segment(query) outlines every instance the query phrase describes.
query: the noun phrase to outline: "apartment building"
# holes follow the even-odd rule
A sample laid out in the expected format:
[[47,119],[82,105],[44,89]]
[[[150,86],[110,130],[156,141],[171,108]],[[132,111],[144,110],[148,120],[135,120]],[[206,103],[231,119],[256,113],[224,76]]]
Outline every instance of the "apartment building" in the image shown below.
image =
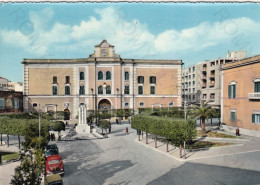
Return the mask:
[[[188,81],[189,79],[189,75],[191,75],[191,77],[192,81],[187,84],[192,83],[193,86],[191,87],[195,89],[195,93],[191,90],[186,91],[181,91],[184,92],[187,99],[188,104],[198,104],[202,101],[208,102],[208,105],[210,105],[215,108],[220,108],[221,102],[221,76],[220,69],[222,65],[241,59],[245,58],[246,56],[246,52],[244,51],[233,51],[228,53],[226,57],[227,58],[220,58],[212,60],[206,60],[199,63],[193,66],[184,69],[183,71],[185,71],[185,75],[187,74],[188,76]],[[195,68],[194,73],[191,69]],[[193,76],[195,76],[195,80],[192,79]],[[189,74],[190,71],[192,71],[192,74]],[[186,79],[186,76],[184,76],[183,75],[184,79]],[[189,94],[190,91],[194,94]],[[190,101],[189,96],[190,95],[191,99]],[[192,97],[194,98],[196,99],[192,99]],[[182,74],[184,75],[184,72]]]
[[184,69],[182,73],[182,102],[183,106],[185,101],[186,103],[186,105],[190,105],[194,104],[199,103],[200,94],[199,93],[197,85],[199,85],[195,82],[197,82],[196,77],[197,79],[196,69],[196,65],[192,65],[194,66],[190,66]]
[[258,56],[251,57],[236,61],[223,65],[221,73],[223,77],[222,95],[223,97],[221,105],[222,109],[221,115],[222,119],[222,123],[224,123],[224,128],[229,130],[233,130],[239,127],[242,134],[253,135],[259,135],[259,132],[254,131],[260,131],[260,55],[256,55]]
[[131,59],[122,59],[115,51],[114,46],[104,40],[95,47],[94,53],[87,58],[73,59],[24,59],[22,63],[24,66],[24,107],[25,111],[41,110],[46,111],[65,111],[70,113],[72,119],[77,116],[79,105],[83,104],[86,105],[88,110],[109,109],[135,109],[149,107],[158,107],[181,106],[181,72],[182,60],[153,60]]

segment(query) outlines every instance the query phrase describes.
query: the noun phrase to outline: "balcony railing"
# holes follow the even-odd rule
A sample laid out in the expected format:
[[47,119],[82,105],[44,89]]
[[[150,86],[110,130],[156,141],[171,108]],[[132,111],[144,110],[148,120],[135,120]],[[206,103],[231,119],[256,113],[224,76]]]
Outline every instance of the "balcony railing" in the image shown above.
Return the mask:
[[249,99],[260,99],[260,92],[256,92],[258,93],[249,93],[248,96]]

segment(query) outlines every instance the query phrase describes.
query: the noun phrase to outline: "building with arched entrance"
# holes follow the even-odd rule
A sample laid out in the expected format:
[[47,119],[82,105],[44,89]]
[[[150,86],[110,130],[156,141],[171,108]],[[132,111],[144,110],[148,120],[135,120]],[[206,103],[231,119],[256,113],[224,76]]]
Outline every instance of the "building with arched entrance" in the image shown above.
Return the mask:
[[75,118],[78,113],[79,104],[86,104],[88,110],[107,109],[135,109],[148,107],[152,108],[153,104],[162,107],[177,106],[181,106],[181,72],[182,60],[154,60],[132,59],[122,59],[119,55],[115,53],[114,46],[110,45],[105,39],[101,43],[95,46],[94,53],[87,58],[73,59],[24,59],[22,63],[24,66],[24,111],[30,111],[33,109],[40,109],[39,105],[43,106],[52,104],[56,104],[56,111],[70,110],[70,117]]

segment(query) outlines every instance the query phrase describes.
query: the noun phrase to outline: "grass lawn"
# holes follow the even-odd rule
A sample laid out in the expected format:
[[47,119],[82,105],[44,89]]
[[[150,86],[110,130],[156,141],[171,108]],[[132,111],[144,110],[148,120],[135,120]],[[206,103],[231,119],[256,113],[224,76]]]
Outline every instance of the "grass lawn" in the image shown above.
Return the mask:
[[0,153],[2,156],[2,160],[3,162],[13,160],[19,159],[20,156],[19,153],[15,153],[5,152],[0,152]]
[[219,142],[203,141],[193,141],[193,143],[189,144],[186,145],[186,149],[190,150],[199,149],[203,149],[207,148],[216,147],[225,146],[235,144],[233,143],[227,143]]
[[206,134],[201,132],[201,130],[197,130],[197,137],[206,137],[221,138],[232,138],[241,139],[241,137],[229,135],[225,134],[212,131],[208,131]]

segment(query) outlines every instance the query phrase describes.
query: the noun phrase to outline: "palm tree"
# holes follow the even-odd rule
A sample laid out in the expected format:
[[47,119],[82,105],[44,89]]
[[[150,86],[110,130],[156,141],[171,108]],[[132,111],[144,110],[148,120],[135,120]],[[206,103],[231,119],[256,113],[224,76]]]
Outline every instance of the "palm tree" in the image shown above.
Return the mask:
[[208,119],[209,115],[210,117],[211,111],[212,110],[210,106],[207,105],[207,102],[202,101],[200,105],[200,106],[195,105],[195,107],[193,111],[190,112],[195,116],[196,120],[197,118],[201,118],[202,124],[201,123],[202,132],[205,133],[206,133],[205,124],[205,120]]

